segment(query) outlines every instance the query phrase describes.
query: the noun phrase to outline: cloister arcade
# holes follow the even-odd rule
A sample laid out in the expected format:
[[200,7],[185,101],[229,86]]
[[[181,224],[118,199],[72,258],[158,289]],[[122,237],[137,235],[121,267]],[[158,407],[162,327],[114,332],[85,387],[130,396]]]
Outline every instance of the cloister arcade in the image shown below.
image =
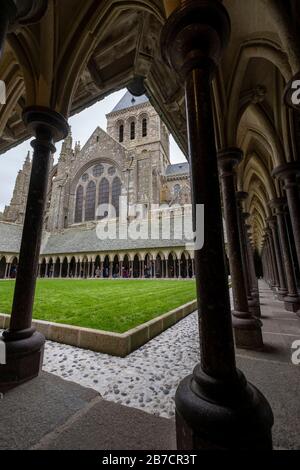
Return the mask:
[[[166,278],[189,279],[194,278],[194,261],[191,255],[188,251],[154,252],[147,253],[143,252],[133,253],[123,253],[93,254],[83,255],[83,254],[60,256],[44,257],[40,259],[38,277],[43,278],[132,278],[140,278],[144,279],[151,278]],[[2,279],[10,276],[5,276],[5,271],[1,270],[0,273],[4,272]]]

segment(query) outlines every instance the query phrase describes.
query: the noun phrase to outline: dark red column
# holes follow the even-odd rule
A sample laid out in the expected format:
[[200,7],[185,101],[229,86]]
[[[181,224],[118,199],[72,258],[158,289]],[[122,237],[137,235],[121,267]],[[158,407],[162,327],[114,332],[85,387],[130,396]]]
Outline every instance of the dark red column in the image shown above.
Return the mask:
[[235,182],[234,178],[235,176],[234,168],[242,160],[243,154],[240,149],[232,148],[220,152],[218,157],[223,198],[224,215],[225,219],[227,236],[228,255],[230,268],[234,307],[233,313],[233,322],[235,341],[237,347],[247,349],[262,349],[263,343],[261,329],[261,321],[251,315],[249,309],[245,281],[243,272],[238,220],[238,212],[236,199]]
[[199,323],[201,358],[201,364],[197,365],[193,373],[182,381],[176,393],[176,420],[178,449],[270,449],[272,445],[271,428],[273,424],[272,412],[268,403],[258,390],[248,383],[243,374],[236,368],[230,305],[224,243],[217,156],[216,152],[213,117],[211,83],[224,47],[228,42],[230,31],[230,23],[228,15],[222,3],[214,0],[206,1],[195,0],[185,3],[169,17],[162,32],[161,43],[163,57],[179,75],[185,87],[186,106],[189,146],[189,156],[191,171],[194,228],[197,234],[197,205],[204,205],[205,210],[204,245],[202,249],[196,246],[195,255],[196,279],[199,310]]
[[30,182],[21,245],[19,263],[16,281],[10,325],[9,329],[3,333],[3,338],[6,343],[7,353],[7,364],[0,367],[0,391],[2,392],[14,387],[25,381],[35,377],[39,373],[42,363],[45,338],[32,327],[32,313],[43,225],[43,219],[46,200],[51,154],[55,152],[54,141],[62,140],[68,133],[68,125],[65,119],[59,114],[47,108],[39,107],[34,107],[26,109],[22,117],[28,130],[32,132],[37,138],[31,143],[34,149]]
[[300,268],[300,201],[299,188],[297,178],[300,174],[300,162],[293,162],[276,168],[273,172],[273,176],[274,176],[280,179],[284,182],[284,187],[286,194],[292,227],[296,250],[299,268]]
[[288,311],[296,312],[300,310],[300,299],[298,293],[295,273],[292,261],[290,247],[287,230],[285,215],[287,208],[287,204],[286,200],[282,198],[272,201],[272,206],[275,208],[279,234],[282,257],[285,274],[287,289],[287,295],[283,298],[284,302],[285,308]]
[[285,275],[284,268],[282,260],[282,255],[281,251],[279,238],[278,234],[277,223],[276,217],[270,217],[268,220],[269,227],[271,228],[272,235],[275,252],[275,256],[278,274],[279,282],[279,286],[277,292],[277,296],[279,300],[283,300],[286,296],[288,291],[287,291]]

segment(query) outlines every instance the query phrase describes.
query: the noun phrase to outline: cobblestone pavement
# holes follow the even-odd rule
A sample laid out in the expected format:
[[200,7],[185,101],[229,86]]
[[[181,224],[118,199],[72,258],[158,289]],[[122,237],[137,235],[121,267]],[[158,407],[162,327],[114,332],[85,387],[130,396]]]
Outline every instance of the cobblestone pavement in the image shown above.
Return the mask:
[[142,347],[125,358],[120,358],[47,341],[46,345],[44,363],[44,370],[57,375],[63,378],[97,390],[104,398],[125,405],[143,410],[162,417],[174,417],[174,397],[177,386],[181,379],[191,373],[199,358],[197,314],[193,313]]

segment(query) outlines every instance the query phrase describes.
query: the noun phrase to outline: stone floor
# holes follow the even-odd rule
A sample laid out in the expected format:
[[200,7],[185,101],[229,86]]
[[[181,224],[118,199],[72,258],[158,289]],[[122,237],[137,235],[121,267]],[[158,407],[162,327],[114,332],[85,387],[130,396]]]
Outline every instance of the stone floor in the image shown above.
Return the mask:
[[[59,416],[51,418],[56,423],[48,423],[49,415],[55,408],[55,396],[46,400],[40,411],[35,407],[32,413],[40,413],[42,422],[50,428],[46,440],[36,438],[37,448],[112,448],[136,448],[159,449],[164,444],[174,449],[174,394],[180,380],[192,371],[199,358],[197,319],[196,314],[192,314],[126,358],[118,358],[59,344],[47,342],[45,355],[44,370],[56,375],[47,374],[46,382],[52,381],[51,376],[62,382],[54,382],[54,387],[64,414],[68,412],[73,403],[69,396],[77,403],[77,391],[71,387],[86,386],[95,398],[92,405],[85,403],[80,399],[78,403],[83,403],[83,411],[74,417],[66,418],[68,424],[61,425]],[[264,350],[260,352],[237,350],[237,364],[251,382],[255,384],[267,397],[273,409],[275,420],[273,432],[275,449],[300,449],[300,406],[299,402],[300,386],[300,366],[293,365],[291,359],[293,342],[300,339],[300,319],[295,314],[284,311],[282,302],[277,301],[271,291],[264,283],[260,283],[260,287],[263,321]],[[140,442],[138,433],[130,442],[126,442],[126,435],[120,429],[128,430],[128,423],[147,429],[148,422],[152,431]],[[28,406],[19,398],[17,402],[22,418],[18,426],[25,426],[29,418],[24,417]],[[167,430],[168,442],[160,443],[155,438],[158,430]],[[13,428],[11,420],[2,420],[4,399],[0,405],[0,422],[7,422]],[[26,385],[30,397],[30,387],[37,387],[34,393],[38,396],[39,382]],[[5,435],[14,435],[10,428],[2,434],[6,440]],[[108,427],[107,413],[114,418]],[[20,448],[31,448],[33,441],[27,447],[22,444]],[[79,395],[89,393],[78,390]],[[89,439],[91,435],[95,436],[94,440]],[[8,395],[8,402],[13,399]]]

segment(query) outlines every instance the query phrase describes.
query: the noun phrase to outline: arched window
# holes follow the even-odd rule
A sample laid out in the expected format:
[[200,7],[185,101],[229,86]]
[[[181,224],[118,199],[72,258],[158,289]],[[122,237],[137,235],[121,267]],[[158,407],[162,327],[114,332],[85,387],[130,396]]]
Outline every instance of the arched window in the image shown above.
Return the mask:
[[82,222],[83,203],[83,187],[81,186],[77,187],[76,196],[75,217],[75,223],[79,223]]
[[122,123],[119,127],[119,142],[123,142],[124,140],[124,126]]
[[130,139],[133,140],[135,139],[135,123],[133,120],[130,125]]
[[95,215],[96,195],[96,184],[92,181],[91,180],[87,187],[86,193],[85,212],[85,219],[86,221],[93,220],[95,219]]
[[121,190],[121,182],[119,178],[117,177],[115,178],[114,179],[112,185],[112,204],[115,208],[117,218],[119,215],[120,202]]
[[177,196],[179,195],[177,194],[179,194],[181,190],[181,186],[178,184],[175,185],[173,191],[174,189],[174,195]]
[[[106,178],[102,178],[99,185],[99,194],[98,205],[103,204],[109,204],[109,183],[107,179]],[[105,217],[105,215],[101,216],[98,218],[101,219]]]
[[148,131],[147,126],[148,128],[147,123],[147,118],[143,118],[142,123],[142,137],[146,137],[147,135],[147,129]]

